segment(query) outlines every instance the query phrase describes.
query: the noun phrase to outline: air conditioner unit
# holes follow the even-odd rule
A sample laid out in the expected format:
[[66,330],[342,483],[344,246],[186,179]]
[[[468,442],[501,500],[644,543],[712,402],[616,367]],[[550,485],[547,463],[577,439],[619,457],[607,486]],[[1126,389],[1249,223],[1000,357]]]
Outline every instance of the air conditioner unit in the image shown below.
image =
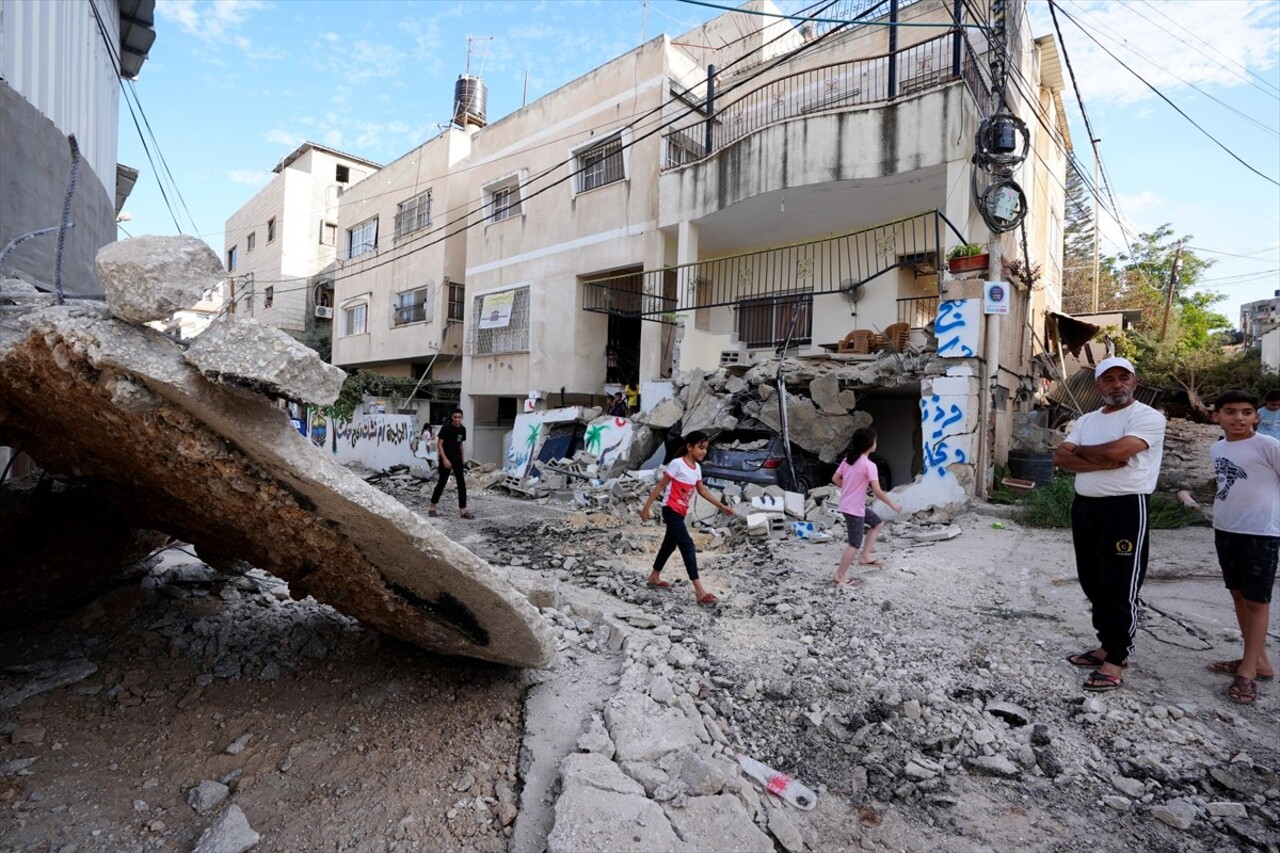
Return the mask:
[[315,309],[315,316],[318,318],[329,319],[333,319],[333,308],[326,306],[317,306]]

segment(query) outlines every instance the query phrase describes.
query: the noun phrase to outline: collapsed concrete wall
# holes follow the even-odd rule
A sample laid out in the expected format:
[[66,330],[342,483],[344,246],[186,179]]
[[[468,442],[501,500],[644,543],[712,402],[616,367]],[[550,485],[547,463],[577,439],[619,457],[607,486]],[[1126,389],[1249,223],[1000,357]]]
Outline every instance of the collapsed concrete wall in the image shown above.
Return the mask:
[[554,653],[547,629],[528,602],[469,551],[438,534],[403,505],[371,487],[310,445],[272,402],[235,382],[210,380],[185,359],[181,345],[158,332],[120,322],[99,303],[34,308],[28,300],[27,311],[9,311],[0,327],[0,443],[21,448],[49,471],[92,482],[136,527],[160,530],[194,544],[202,555],[240,558],[287,581],[295,597],[310,595],[375,628],[435,651],[530,667],[550,666]]

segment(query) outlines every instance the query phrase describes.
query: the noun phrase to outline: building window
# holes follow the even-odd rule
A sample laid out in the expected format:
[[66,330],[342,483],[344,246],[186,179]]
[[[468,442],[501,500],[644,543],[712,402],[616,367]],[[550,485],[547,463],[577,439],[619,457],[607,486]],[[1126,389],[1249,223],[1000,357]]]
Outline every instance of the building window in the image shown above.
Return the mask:
[[450,282],[448,285],[448,310],[447,319],[451,321],[463,322],[464,318],[465,294],[465,287],[463,283],[459,282]]
[[274,286],[267,286],[264,290],[264,308],[272,308],[274,299]]
[[335,179],[337,183],[345,184],[350,182],[350,171],[348,166],[340,164],[337,164],[335,172]]
[[273,217],[267,221],[267,242],[270,243],[274,241],[276,236],[276,219]]
[[377,230],[378,218],[374,217],[347,231],[347,242],[346,246],[348,258],[355,258],[375,250],[377,243]]
[[227,250],[226,268],[230,272],[235,271],[237,266],[237,247],[234,246]]
[[336,245],[337,226],[334,222],[322,221],[320,225],[319,238],[320,244],[325,245],[332,246]]
[[250,232],[246,239],[246,253],[251,253],[256,248],[256,232]]
[[[737,304],[737,328],[739,339],[749,347],[779,346],[784,344],[790,330],[792,343],[810,343],[812,332],[812,293],[797,294],[781,294],[777,296],[746,300]],[[790,328],[797,304],[799,309],[794,329]]]
[[424,287],[410,291],[402,292],[395,295],[393,306],[393,325],[399,326],[411,323],[423,322],[429,319],[428,310],[429,289]]
[[521,176],[517,174],[500,179],[483,187],[483,197],[487,221],[494,222],[500,221],[523,214],[523,202],[521,190]]
[[431,205],[432,195],[430,190],[398,205],[395,220],[395,238],[398,239],[407,234],[429,227],[431,223]]
[[[467,349],[467,355],[486,355],[529,351],[529,287],[523,287],[513,290],[476,296],[473,300],[473,318],[479,318],[472,323]],[[494,316],[496,306],[491,304],[489,314],[485,314],[486,300],[505,302],[509,299],[510,312],[504,325],[494,325],[484,328],[486,318]]]
[[618,133],[600,142],[579,150],[575,154],[573,163],[577,179],[577,192],[581,193],[623,180],[625,175],[622,134]]
[[367,330],[367,304],[361,304],[343,310],[342,317],[342,336],[364,335]]

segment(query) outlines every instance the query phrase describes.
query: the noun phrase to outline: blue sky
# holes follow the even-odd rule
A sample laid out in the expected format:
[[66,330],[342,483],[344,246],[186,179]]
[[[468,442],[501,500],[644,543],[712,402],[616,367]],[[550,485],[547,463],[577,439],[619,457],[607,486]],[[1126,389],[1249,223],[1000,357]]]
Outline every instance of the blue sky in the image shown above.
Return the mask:
[[[527,71],[530,102],[663,31],[674,37],[717,14],[713,9],[672,0],[554,0],[515,2],[426,0],[157,0],[156,43],[134,87],[165,162],[187,210],[169,193],[184,233],[197,233],[221,255],[225,220],[271,178],[273,165],[307,139],[379,162],[388,163],[437,133],[450,116],[454,80],[468,67],[467,35],[490,38],[475,42],[470,67],[488,84],[490,121],[519,108]],[[1065,41],[1117,200],[1123,225],[1103,218],[1103,254],[1120,252],[1126,237],[1171,222],[1202,257],[1218,260],[1203,285],[1228,297],[1217,308],[1237,323],[1240,303],[1270,297],[1280,286],[1280,188],[1249,171],[1118,65],[1070,22],[1060,16]],[[1273,180],[1280,180],[1280,4],[1271,0],[1138,0],[1134,2],[1062,0],[1062,8],[1236,155]],[[143,173],[125,209],[134,218],[123,226],[130,235],[178,233],[122,98],[120,159]],[[1078,157],[1091,174],[1093,162],[1073,91],[1064,94]],[[1030,10],[1035,35],[1052,33],[1047,4],[1032,0]],[[779,5],[791,12],[805,4],[786,0]]]

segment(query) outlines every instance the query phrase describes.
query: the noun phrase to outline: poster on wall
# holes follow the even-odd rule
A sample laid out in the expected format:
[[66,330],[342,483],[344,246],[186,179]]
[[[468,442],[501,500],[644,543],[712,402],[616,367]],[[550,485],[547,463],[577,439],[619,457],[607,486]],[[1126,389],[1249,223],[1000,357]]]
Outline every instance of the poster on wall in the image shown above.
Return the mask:
[[501,293],[488,294],[483,298],[478,327],[480,329],[506,328],[510,323],[514,304],[515,290]]

